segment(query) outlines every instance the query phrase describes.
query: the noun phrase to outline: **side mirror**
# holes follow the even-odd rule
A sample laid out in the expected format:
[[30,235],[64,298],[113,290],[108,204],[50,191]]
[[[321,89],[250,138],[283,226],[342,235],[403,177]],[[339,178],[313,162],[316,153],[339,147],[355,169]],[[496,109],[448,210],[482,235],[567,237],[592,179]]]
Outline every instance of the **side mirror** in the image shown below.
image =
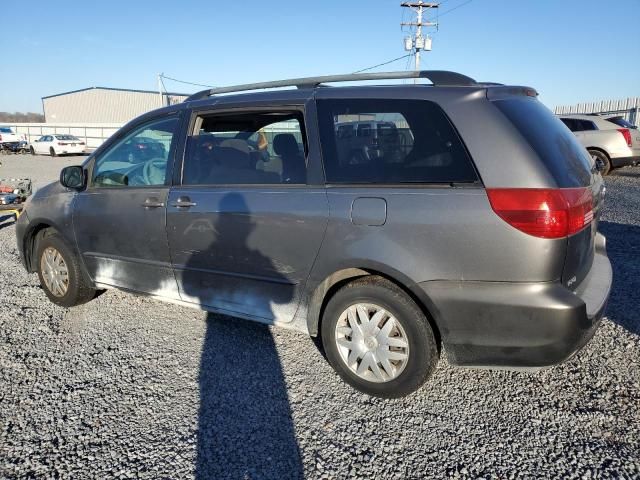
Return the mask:
[[85,176],[84,169],[80,166],[69,166],[64,168],[63,168],[60,174],[60,183],[65,187],[71,189],[79,190],[85,188]]

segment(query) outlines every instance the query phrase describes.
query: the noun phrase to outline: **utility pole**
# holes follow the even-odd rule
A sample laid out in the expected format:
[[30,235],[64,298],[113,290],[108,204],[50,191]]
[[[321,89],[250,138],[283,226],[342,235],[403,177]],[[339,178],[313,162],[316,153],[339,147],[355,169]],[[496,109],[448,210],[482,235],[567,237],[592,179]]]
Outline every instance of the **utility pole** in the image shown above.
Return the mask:
[[158,73],[158,87],[160,98],[160,105],[163,106],[168,106],[170,102],[169,101],[169,95],[167,91],[163,81],[164,73],[160,73],[159,75]]
[[[425,21],[425,9],[434,9],[439,7],[439,3],[433,2],[424,2],[420,0],[417,2],[402,2],[400,7],[409,8],[415,12],[417,17],[415,22],[402,22],[401,25],[404,26],[416,27],[415,37],[405,37],[405,50],[410,51],[414,51],[415,57],[415,71],[420,70],[420,55],[422,50],[430,51],[432,46],[432,41],[429,36],[423,37],[422,32],[422,27],[437,27],[437,22]],[[416,78],[413,82],[417,82]]]
[[164,106],[164,99],[163,88],[162,79],[162,75],[161,73],[157,75],[158,87],[159,96],[160,104],[161,107]]

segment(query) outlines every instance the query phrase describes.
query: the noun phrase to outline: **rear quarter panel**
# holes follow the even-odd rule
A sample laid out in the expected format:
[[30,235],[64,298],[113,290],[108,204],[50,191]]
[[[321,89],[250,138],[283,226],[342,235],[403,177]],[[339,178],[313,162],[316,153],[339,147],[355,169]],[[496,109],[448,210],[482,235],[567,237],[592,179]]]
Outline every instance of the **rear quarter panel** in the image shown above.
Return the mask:
[[[346,268],[358,268],[379,271],[412,284],[434,280],[530,281],[548,281],[560,278],[564,260],[566,240],[543,240],[525,234],[506,224],[492,210],[483,188],[425,187],[390,187],[386,188],[330,187],[328,191],[330,218],[326,236],[312,274],[315,281],[321,281],[335,271]],[[352,205],[356,198],[383,198],[387,204],[387,216],[384,224],[376,226],[354,225],[351,218]]]
[[597,148],[603,150],[608,154],[610,158],[628,157],[632,156],[632,151],[628,146],[622,134],[613,128],[609,130],[600,130],[580,132],[583,134],[577,137],[586,148]]

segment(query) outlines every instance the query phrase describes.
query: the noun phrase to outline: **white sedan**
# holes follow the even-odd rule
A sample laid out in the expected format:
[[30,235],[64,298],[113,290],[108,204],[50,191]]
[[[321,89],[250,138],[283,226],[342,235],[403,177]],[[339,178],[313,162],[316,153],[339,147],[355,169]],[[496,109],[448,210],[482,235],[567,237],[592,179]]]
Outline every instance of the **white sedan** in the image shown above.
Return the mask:
[[48,154],[52,156],[67,154],[83,154],[85,150],[85,142],[75,136],[66,134],[53,134],[51,135],[44,135],[32,142],[30,146],[30,151],[32,155],[43,154]]

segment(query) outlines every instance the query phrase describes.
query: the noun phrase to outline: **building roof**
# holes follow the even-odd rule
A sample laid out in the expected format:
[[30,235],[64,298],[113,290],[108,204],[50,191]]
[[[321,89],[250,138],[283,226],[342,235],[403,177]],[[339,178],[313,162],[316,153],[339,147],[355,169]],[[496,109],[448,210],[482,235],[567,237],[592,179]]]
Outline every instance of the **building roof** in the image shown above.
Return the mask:
[[[107,90],[116,91],[131,92],[140,93],[159,94],[159,91],[132,89],[116,88],[95,86],[86,88],[69,91],[47,96],[42,97],[42,100],[55,97],[76,93],[95,89],[98,90]],[[164,92],[164,94],[172,96],[182,96],[187,97],[191,94],[169,92]]]

